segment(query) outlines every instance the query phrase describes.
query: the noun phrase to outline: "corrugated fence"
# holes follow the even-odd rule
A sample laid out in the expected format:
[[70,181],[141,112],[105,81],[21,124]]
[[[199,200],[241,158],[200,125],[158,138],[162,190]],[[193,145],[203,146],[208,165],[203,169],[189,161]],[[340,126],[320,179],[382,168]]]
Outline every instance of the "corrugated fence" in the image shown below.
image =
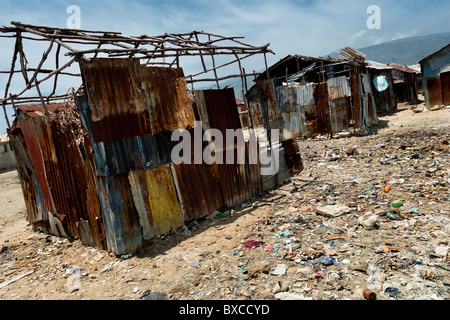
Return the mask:
[[[171,141],[172,131],[186,129],[193,134],[196,119],[201,121],[203,129],[217,128],[225,135],[226,129],[241,129],[233,89],[197,91],[195,104],[190,101],[182,68],[142,67],[137,59],[112,59],[100,58],[79,62],[86,94],[75,99],[79,130],[84,132],[81,140],[72,123],[64,126],[58,114],[64,113],[66,105],[49,104],[50,116],[27,112],[27,106],[18,107],[19,118],[17,118],[10,135],[17,156],[19,173],[27,207],[27,218],[34,226],[52,234],[78,238],[85,244],[109,250],[117,254],[133,252],[150,239],[178,228],[188,221],[203,217],[218,209],[238,205],[256,196],[274,183],[263,185],[259,164],[222,164],[190,163],[174,164],[171,159],[171,152],[175,142]],[[236,143],[229,143],[214,156],[233,148],[237,157]],[[248,160],[249,148],[247,140],[244,157]],[[289,177],[289,173],[278,179],[275,184]],[[287,168],[283,156],[281,167]],[[283,152],[282,146],[278,145],[278,151]],[[202,152],[206,145],[203,141]]]

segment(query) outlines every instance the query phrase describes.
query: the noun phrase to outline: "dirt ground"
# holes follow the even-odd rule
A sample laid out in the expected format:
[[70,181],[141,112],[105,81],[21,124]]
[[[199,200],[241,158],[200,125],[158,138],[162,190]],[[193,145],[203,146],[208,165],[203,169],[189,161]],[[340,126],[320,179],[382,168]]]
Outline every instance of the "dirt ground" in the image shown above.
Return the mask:
[[[409,105],[401,105],[395,114],[380,117],[380,124],[365,136],[334,139],[318,138],[299,141],[305,170],[281,186],[242,206],[226,212],[226,217],[215,216],[187,224],[187,230],[156,238],[152,244],[130,257],[119,257],[97,249],[83,246],[80,241],[36,234],[26,221],[24,200],[16,171],[0,174],[0,246],[0,298],[9,300],[82,299],[98,300],[141,299],[232,300],[255,299],[364,300],[363,291],[370,288],[379,300],[450,299],[450,269],[448,252],[450,233],[450,169],[449,164],[450,108],[414,113]],[[335,203],[346,206],[340,215],[322,213],[321,208],[334,208]],[[395,209],[391,203],[401,199],[403,206]],[[388,182],[391,190],[383,191]]]

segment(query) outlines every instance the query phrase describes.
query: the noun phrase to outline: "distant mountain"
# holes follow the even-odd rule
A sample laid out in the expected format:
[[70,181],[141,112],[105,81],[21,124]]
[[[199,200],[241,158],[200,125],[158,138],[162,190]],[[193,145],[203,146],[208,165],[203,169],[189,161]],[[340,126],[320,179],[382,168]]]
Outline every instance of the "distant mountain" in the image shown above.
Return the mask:
[[[403,65],[413,65],[418,63],[418,61],[448,44],[450,41],[450,33],[441,33],[437,34],[432,34],[424,36],[418,36],[396,40],[375,45],[364,48],[356,49],[367,55],[367,59],[383,63],[390,63],[394,62]],[[333,58],[338,58],[338,52],[334,52],[329,55]]]

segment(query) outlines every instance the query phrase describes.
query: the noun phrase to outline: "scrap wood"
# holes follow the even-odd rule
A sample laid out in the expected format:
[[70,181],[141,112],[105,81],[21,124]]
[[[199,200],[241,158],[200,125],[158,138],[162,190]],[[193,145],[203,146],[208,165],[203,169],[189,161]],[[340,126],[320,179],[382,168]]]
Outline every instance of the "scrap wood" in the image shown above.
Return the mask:
[[347,237],[347,235],[343,233],[341,234],[335,235],[331,235],[325,238],[324,241],[328,241],[340,239],[346,239]]
[[24,274],[18,276],[6,282],[0,284],[0,289],[26,276],[33,273],[34,271],[35,270],[31,271],[30,271]]
[[410,252],[413,250],[405,248],[399,246],[391,245],[393,246],[384,245],[382,246],[377,247],[380,248],[384,250],[384,253],[391,252]]

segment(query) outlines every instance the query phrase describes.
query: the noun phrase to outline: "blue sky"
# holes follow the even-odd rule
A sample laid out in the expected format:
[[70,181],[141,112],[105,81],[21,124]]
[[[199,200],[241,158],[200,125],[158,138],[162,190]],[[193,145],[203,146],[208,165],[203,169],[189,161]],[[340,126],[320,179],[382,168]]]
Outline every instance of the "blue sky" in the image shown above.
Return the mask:
[[[137,35],[146,34],[153,35],[200,30],[232,36],[245,36],[244,41],[254,45],[263,45],[270,42],[270,48],[277,54],[268,56],[269,66],[290,53],[317,56],[326,55],[347,45],[358,48],[405,37],[450,31],[450,21],[447,16],[450,11],[450,1],[440,0],[419,1],[415,0],[360,0],[356,1],[344,0],[238,0],[186,0],[160,1],[147,0],[112,1],[58,0],[37,1],[1,0],[2,12],[0,19],[2,25],[9,26],[11,21],[19,21],[23,23],[61,27],[66,27],[66,21],[69,16],[66,12],[68,5],[78,5],[81,10],[81,28],[85,29],[118,31],[128,35]],[[370,15],[366,12],[369,5],[378,5],[381,10],[381,30],[371,30],[367,28],[366,22]],[[2,50],[0,54],[0,69],[7,70],[10,66],[13,48],[8,40],[0,39]],[[29,60],[40,59],[45,48],[36,48],[36,57],[29,57]],[[3,111],[0,116],[0,132],[4,132],[6,128]],[[5,77],[0,77],[0,87],[3,93],[5,85]],[[257,70],[263,69],[264,65],[250,66]]]

